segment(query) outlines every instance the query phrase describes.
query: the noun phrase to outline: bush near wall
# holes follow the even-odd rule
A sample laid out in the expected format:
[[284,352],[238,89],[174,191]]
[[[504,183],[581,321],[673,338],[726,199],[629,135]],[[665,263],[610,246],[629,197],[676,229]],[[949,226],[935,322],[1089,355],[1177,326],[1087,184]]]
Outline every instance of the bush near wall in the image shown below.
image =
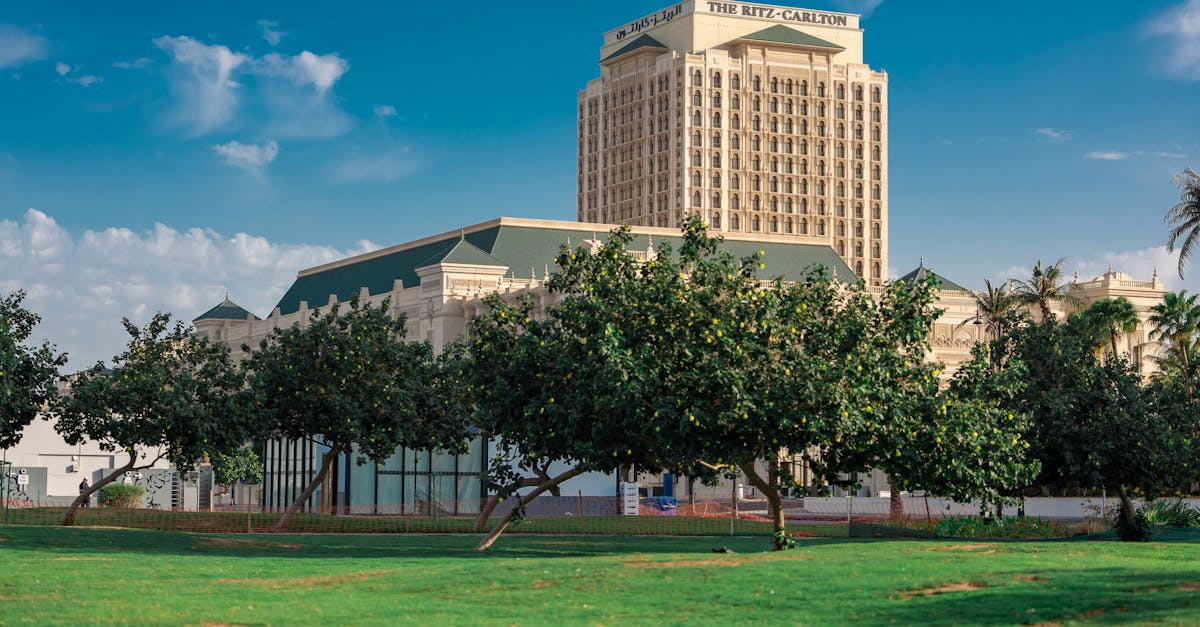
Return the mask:
[[112,483],[101,488],[99,495],[99,503],[106,506],[112,507],[133,508],[141,505],[144,489],[140,486],[121,483]]

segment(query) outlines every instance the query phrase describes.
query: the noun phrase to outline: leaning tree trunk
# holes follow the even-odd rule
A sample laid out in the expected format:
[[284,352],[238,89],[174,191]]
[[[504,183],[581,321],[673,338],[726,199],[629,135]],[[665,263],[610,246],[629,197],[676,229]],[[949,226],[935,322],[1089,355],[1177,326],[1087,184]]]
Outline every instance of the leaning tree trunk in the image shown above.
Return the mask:
[[490,548],[511,522],[520,507],[522,508],[544,492],[555,488],[565,481],[587,472],[582,468],[574,468],[555,477],[548,482],[540,485],[524,497],[514,493],[508,500],[519,499],[519,506],[512,507],[504,517],[480,543],[476,548],[479,552]]
[[281,531],[305,502],[307,502],[315,492],[316,488],[323,482],[332,464],[333,459],[342,452],[345,445],[339,444],[331,447],[327,452],[322,455],[320,468],[317,475],[309,484],[300,496],[294,500],[277,523],[272,527],[273,531]]
[[1114,331],[1110,331],[1110,335],[1111,345],[1113,353],[1113,359],[1114,361],[1119,358],[1118,351],[1118,342],[1117,333]]
[[782,507],[782,501],[778,489],[759,476],[753,462],[747,462],[740,465],[740,468],[752,485],[763,493],[767,498],[772,513],[773,535],[773,550],[785,550],[784,535],[786,531],[786,524]]
[[88,501],[92,495],[96,493],[105,486],[113,482],[124,473],[133,470],[136,464],[136,451],[129,451],[129,462],[124,466],[104,477],[86,491],[78,496],[67,509],[62,522],[63,526],[73,526],[76,513],[79,507]]
[[889,521],[896,524],[902,522],[905,517],[905,510],[903,501],[901,497],[899,487],[894,478],[889,475],[888,479],[889,489]]

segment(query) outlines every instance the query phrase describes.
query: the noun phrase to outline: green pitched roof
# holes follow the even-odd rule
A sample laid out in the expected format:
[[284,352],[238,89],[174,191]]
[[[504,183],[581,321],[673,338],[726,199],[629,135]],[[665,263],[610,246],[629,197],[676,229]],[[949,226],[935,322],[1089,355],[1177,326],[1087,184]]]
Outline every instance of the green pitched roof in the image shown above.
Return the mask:
[[944,290],[971,291],[966,288],[944,277],[930,269],[924,266],[922,261],[918,268],[899,278],[899,280],[911,283],[931,275],[939,281],[939,289]]
[[775,25],[748,35],[742,36],[741,39],[757,41],[762,41],[838,50],[844,50],[844,47],[783,25]]
[[460,236],[459,242],[449,251],[444,254],[437,254],[416,266],[421,267],[429,266],[439,263],[446,263],[488,266],[507,266],[507,265],[466,240],[464,236]]
[[650,48],[666,50],[668,47],[648,35],[642,35],[617,51],[602,59],[601,63],[603,63],[630,52],[643,48]]
[[[245,321],[247,317],[253,315],[247,310],[235,304],[226,296],[223,302],[210,309],[193,320],[194,323],[203,320],[232,320]],[[258,317],[254,315],[254,319],[258,320]]]
[[[468,226],[465,235],[449,233],[413,247],[397,246],[394,252],[378,251],[324,270],[316,269],[300,275],[277,304],[284,315],[298,311],[300,301],[306,301],[313,306],[323,306],[334,293],[340,301],[348,300],[364,286],[373,295],[392,291],[395,279],[402,280],[405,288],[420,285],[415,269],[440,262],[508,266],[516,277],[528,277],[531,269],[541,275],[545,268],[554,266],[560,247],[570,241],[576,245],[592,236],[592,232],[571,228],[556,228],[553,222],[541,222],[537,225],[502,222],[473,231]],[[766,279],[782,276],[787,279],[799,277],[816,263],[834,271],[845,280],[855,276],[851,268],[826,245],[728,240],[722,246],[740,258],[761,250],[765,252],[765,269],[759,271],[760,277]],[[649,243],[649,235],[635,234],[629,246],[632,251],[644,251]],[[681,241],[681,237],[653,235],[655,248],[668,241],[677,249]],[[607,233],[598,224],[597,237],[607,241]]]

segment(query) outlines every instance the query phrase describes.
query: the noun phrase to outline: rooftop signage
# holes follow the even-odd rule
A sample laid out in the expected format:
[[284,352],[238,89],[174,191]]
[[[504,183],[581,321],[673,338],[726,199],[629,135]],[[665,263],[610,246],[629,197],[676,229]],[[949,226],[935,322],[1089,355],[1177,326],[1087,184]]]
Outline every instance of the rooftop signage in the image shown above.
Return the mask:
[[816,26],[850,28],[858,28],[858,15],[743,2],[720,2],[704,0],[686,0],[604,33],[604,46],[632,40],[643,33],[693,13],[756,19],[800,26]]

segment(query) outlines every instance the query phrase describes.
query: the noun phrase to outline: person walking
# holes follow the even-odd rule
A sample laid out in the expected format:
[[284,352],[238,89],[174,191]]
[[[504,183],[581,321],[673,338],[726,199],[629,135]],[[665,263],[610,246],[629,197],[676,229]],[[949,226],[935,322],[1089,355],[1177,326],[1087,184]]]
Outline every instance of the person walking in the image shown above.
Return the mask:
[[[79,494],[82,495],[86,493],[90,488],[90,484],[85,477],[81,482],[79,486]],[[88,507],[90,502],[86,500],[81,504],[81,507]]]

